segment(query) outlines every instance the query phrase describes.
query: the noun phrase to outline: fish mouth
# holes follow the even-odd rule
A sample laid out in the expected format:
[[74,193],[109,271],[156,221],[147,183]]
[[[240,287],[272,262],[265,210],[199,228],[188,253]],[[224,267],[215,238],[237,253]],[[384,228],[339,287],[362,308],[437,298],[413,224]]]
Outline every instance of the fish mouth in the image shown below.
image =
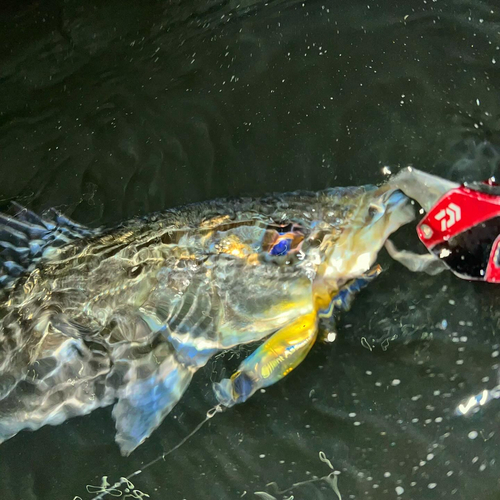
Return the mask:
[[385,200],[384,201],[387,209],[392,209],[399,208],[405,205],[409,202],[409,198],[399,189],[395,189],[390,191],[384,195]]
[[418,202],[427,213],[446,192],[459,187],[459,184],[419,170],[415,169],[409,167],[401,171],[389,180],[388,185],[394,188],[398,188],[404,191],[408,197]]

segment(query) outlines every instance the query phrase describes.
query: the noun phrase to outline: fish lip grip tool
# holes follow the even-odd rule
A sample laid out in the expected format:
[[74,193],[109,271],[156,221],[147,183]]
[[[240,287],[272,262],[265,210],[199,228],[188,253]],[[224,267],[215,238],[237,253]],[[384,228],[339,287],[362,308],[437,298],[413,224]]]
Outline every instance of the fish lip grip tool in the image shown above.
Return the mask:
[[500,186],[491,181],[481,183],[469,183],[458,186],[445,193],[427,213],[417,226],[417,232],[421,241],[432,254],[439,259],[455,274],[463,279],[496,283],[500,283]]

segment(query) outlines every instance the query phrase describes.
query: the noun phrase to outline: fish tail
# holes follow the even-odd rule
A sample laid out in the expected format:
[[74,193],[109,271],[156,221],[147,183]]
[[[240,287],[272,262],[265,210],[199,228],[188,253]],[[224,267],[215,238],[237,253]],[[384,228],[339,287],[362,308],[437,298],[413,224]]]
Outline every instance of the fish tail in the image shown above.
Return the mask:
[[72,221],[54,209],[49,210],[42,217],[14,202],[11,208],[12,214],[0,213],[0,288],[7,288],[11,285],[23,274],[32,270],[35,266],[47,253],[52,248],[57,248],[77,239],[83,238],[94,234],[95,230],[87,228]]

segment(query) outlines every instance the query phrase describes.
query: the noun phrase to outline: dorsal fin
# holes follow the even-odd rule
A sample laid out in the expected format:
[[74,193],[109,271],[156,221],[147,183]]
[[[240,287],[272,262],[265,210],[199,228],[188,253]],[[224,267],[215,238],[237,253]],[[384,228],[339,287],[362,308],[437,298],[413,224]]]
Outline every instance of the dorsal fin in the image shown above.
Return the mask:
[[0,288],[8,288],[24,273],[33,270],[38,262],[53,248],[58,248],[73,241],[96,234],[99,230],[90,229],[73,221],[54,209],[49,210],[40,216],[13,201],[11,214],[0,213]]

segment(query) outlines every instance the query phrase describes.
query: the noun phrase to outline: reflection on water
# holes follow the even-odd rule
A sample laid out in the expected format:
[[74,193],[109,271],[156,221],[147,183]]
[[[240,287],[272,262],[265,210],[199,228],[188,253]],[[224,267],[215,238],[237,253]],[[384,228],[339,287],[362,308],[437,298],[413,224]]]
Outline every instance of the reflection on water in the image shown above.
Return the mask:
[[[80,222],[95,226],[200,199],[378,182],[407,164],[456,180],[481,180],[498,173],[500,138],[499,8],[495,1],[376,2],[290,1],[184,1],[156,2],[55,0],[51,2],[10,2],[8,10],[1,11],[0,152],[2,203],[14,198],[38,212],[54,205]],[[351,311],[337,319],[335,343],[316,345],[298,372],[239,407],[217,415],[182,447],[141,474],[139,490],[160,499],[251,498],[251,492],[304,500],[338,497],[327,481],[314,481],[280,495],[265,485],[275,482],[283,488],[318,476],[318,450],[334,464],[342,499],[395,499],[430,500],[437,498],[496,500],[500,489],[498,474],[498,340],[500,288],[468,283],[447,274],[434,277],[410,274],[382,254],[383,274],[358,297]],[[180,442],[205,418],[206,409],[214,406],[210,383],[232,372],[245,350],[215,359],[206,373],[199,373],[182,403],[142,448],[124,460],[115,448],[113,423],[107,410],[33,433],[23,433],[0,447],[0,488],[2,500],[72,498],[89,484],[99,485],[104,473],[113,480],[142,467]],[[395,238],[396,246],[422,251],[412,227]]]
[[500,399],[500,386],[496,386],[494,389],[490,390],[484,389],[479,393],[470,397],[470,398],[457,406],[456,413],[459,415],[465,415],[472,411],[473,413],[477,413],[479,411],[479,407],[483,406],[489,402],[493,399]]

